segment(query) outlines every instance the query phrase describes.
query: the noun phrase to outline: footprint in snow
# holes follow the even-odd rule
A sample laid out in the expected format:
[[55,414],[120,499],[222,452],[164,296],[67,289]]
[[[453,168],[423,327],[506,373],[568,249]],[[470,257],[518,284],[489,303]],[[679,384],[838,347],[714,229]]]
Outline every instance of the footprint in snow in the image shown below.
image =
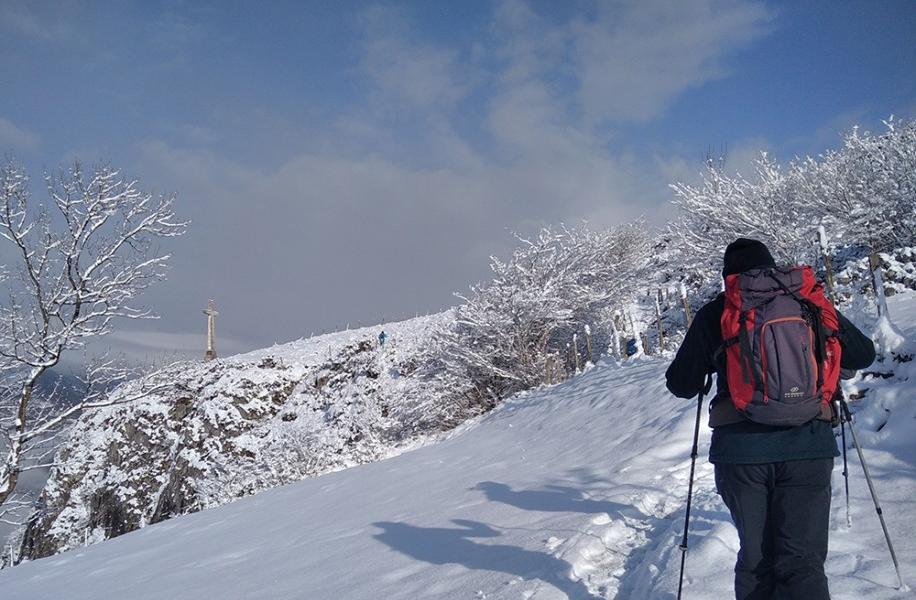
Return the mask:
[[646,530],[650,528],[649,524],[638,519],[624,518],[615,521],[605,514],[592,518],[593,525],[607,525],[602,529],[588,533],[576,541],[574,548],[575,557],[571,561],[570,577],[583,580],[592,593],[600,592],[604,598],[610,592],[615,592],[624,573],[624,568],[631,553],[636,549],[643,547],[647,541]]
[[612,521],[611,516],[605,513],[601,513],[594,517],[590,522],[594,525],[606,525]]
[[553,551],[562,544],[565,540],[555,536],[551,536],[545,541],[545,546],[548,550]]

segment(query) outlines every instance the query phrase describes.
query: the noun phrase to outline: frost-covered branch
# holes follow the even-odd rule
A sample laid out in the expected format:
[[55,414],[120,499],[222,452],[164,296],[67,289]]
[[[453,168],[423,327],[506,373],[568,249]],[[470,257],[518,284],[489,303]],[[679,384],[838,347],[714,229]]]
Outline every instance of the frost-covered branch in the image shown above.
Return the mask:
[[856,127],[845,135],[843,146],[815,158],[797,159],[782,167],[764,152],[756,162],[753,178],[726,173],[721,163],[708,162],[701,185],[673,184],[674,203],[679,209],[679,217],[669,226],[683,270],[697,274],[700,279],[714,279],[725,245],[739,237],[751,237],[766,242],[778,260],[813,262],[817,251],[810,242],[823,225],[835,238],[867,247],[874,251],[913,246],[916,242],[916,121],[898,122],[892,118],[885,122],[886,129],[882,134],[862,133]]
[[36,462],[29,457],[45,455],[53,436],[69,419],[81,411],[130,399],[106,397],[113,382],[122,381],[125,373],[111,363],[103,362],[90,367],[80,401],[71,406],[58,401],[59,391],[56,386],[42,392],[38,388],[65,353],[81,348],[86,340],[109,333],[114,319],[150,318],[152,313],[133,304],[143,290],[164,277],[169,255],[160,252],[157,245],[161,240],[183,234],[188,224],[176,219],[173,208],[174,196],[157,196],[141,191],[136,181],[126,179],[109,166],[97,167],[87,174],[78,162],[68,170],[44,177],[50,205],[34,203],[26,171],[11,159],[0,170],[0,242],[7,243],[2,255],[11,257],[9,268],[0,269],[0,277],[9,288],[5,302],[0,305],[0,421],[7,436],[6,458],[0,465],[0,507],[11,496],[21,471]]
[[566,355],[567,344],[586,338],[580,334],[588,328],[597,330],[603,327],[613,309],[621,307],[635,294],[639,270],[644,268],[650,255],[647,228],[639,222],[604,231],[592,231],[587,226],[546,228],[531,238],[516,237],[519,244],[509,260],[491,259],[492,280],[484,285],[472,286],[468,295],[459,295],[463,302],[457,310],[454,326],[436,337],[428,362],[437,376],[452,381],[446,387],[485,410],[506,396],[543,381],[558,357]]

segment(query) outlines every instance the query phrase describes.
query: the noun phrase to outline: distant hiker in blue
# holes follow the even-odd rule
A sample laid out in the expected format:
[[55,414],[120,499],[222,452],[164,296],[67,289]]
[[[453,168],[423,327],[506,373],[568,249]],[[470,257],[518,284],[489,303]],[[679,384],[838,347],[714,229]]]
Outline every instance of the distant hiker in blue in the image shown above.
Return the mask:
[[[836,388],[839,373],[825,370],[834,356],[818,348],[840,346],[840,367],[853,370],[866,368],[876,357],[873,343],[831,305],[811,316],[813,300],[823,296],[807,267],[778,267],[766,246],[759,241],[741,238],[728,245],[724,255],[725,292],[699,310],[666,374],[667,387],[676,397],[691,398],[701,393],[707,373],[717,373],[717,392],[711,403],[709,421],[712,431],[709,460],[714,464],[716,489],[729,510],[741,543],[735,568],[735,592],[737,600],[830,600],[824,566],[827,554],[831,495],[830,482],[837,446],[831,426],[833,416],[828,396]],[[838,323],[835,332],[811,327],[824,312],[835,312]],[[737,314],[734,338],[722,334],[733,313]],[[773,310],[795,311],[791,317],[774,318]],[[781,345],[756,343],[756,339],[779,340]],[[833,341],[810,342],[825,335],[837,338]],[[807,289],[798,282],[809,281]]]
[[379,333],[378,338],[379,346],[383,346],[388,337],[385,331],[383,330]]

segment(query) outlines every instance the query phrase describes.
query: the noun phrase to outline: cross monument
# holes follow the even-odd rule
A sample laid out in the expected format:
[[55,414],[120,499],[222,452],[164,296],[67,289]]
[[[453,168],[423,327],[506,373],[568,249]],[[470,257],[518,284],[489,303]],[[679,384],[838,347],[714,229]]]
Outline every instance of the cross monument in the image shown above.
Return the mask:
[[215,329],[215,318],[219,313],[214,308],[214,302],[212,298],[208,302],[208,307],[202,311],[208,318],[208,324],[207,349],[205,355],[205,360],[212,360],[217,358],[214,345]]

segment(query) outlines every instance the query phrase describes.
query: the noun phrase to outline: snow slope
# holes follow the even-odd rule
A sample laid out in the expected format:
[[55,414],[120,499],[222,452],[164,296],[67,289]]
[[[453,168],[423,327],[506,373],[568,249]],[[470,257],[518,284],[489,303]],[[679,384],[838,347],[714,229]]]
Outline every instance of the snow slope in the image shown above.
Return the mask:
[[105,539],[182,514],[216,506],[279,485],[390,456],[435,438],[444,430],[436,409],[452,410],[446,399],[432,393],[415,374],[421,353],[436,330],[454,317],[450,311],[384,325],[389,340],[380,348],[376,341],[381,325],[320,336],[208,362],[179,362],[116,388],[111,395],[131,395],[140,384],[158,389],[139,400],[84,412],[69,431],[40,497],[40,510],[21,533],[24,558],[35,559]]
[[[197,600],[206,597],[233,599],[562,599],[672,599],[675,593],[695,403],[675,401],[663,387],[664,359],[646,358],[624,364],[603,362],[563,384],[519,395],[440,442],[393,458],[273,489],[221,507],[165,521],[102,543],[0,572],[0,596],[5,600],[44,600],[106,598]],[[913,395],[916,366],[911,362],[899,366],[896,378],[858,380],[851,385],[866,396],[856,403],[858,427],[906,578],[916,575],[916,437]],[[835,599],[867,597],[876,600],[913,597],[894,588],[895,576],[855,453],[850,453],[852,526],[847,530],[839,465],[835,472],[834,515],[828,570]],[[730,597],[737,536],[714,490],[711,466],[702,457],[697,466],[697,483],[685,599],[710,600]],[[916,338],[916,297],[908,294],[891,298],[891,310],[909,340]],[[703,425],[701,456],[705,456],[710,431]]]

